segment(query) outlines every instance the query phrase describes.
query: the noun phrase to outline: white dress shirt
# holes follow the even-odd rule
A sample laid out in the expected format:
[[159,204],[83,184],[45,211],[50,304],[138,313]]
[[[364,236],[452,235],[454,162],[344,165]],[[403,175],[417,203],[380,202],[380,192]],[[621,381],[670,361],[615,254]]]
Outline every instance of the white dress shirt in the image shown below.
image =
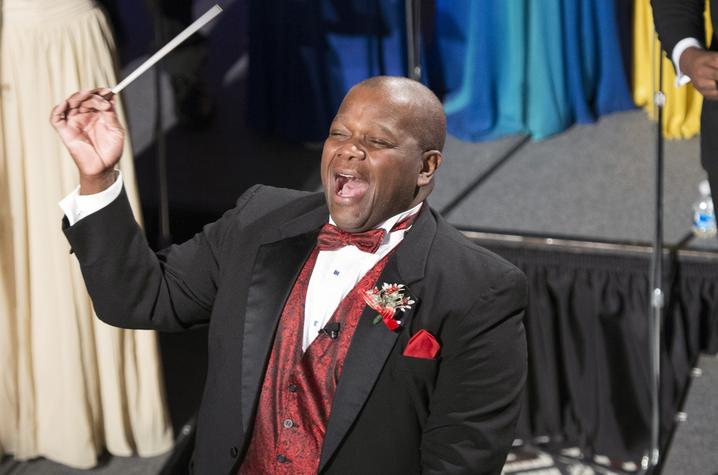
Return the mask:
[[103,208],[108,205],[120,195],[123,184],[122,175],[118,171],[117,178],[113,184],[105,190],[96,194],[84,195],[79,194],[79,186],[59,202],[59,205],[63,211],[69,222],[71,227],[81,219]]
[[[303,341],[303,350],[305,350],[317,336],[319,331],[327,324],[341,301],[355,286],[364,276],[367,272],[402,241],[406,232],[409,228],[390,232],[393,226],[401,220],[419,212],[422,203],[411,209],[393,216],[377,227],[386,230],[384,238],[378,249],[375,253],[364,252],[353,246],[346,246],[336,250],[318,252],[316,263],[310,278],[305,303],[305,311]],[[329,224],[335,224],[330,216]]]
[[[408,228],[391,232],[391,227],[403,219],[419,212],[421,203],[413,208],[393,216],[377,227],[386,230],[386,235],[375,254],[364,252],[353,246],[347,246],[336,250],[319,252],[308,286],[305,304],[303,339],[303,351],[311,344],[328,322],[341,301],[355,286],[369,270],[402,241]],[[122,189],[122,177],[119,173],[117,180],[107,189],[99,193],[90,195],[79,195],[79,187],[68,195],[59,203],[71,226],[83,218],[105,207],[118,197]],[[330,216],[329,224],[335,224]]]
[[681,40],[676,44],[671,54],[671,59],[674,64],[676,72],[676,86],[681,86],[687,84],[692,79],[683,73],[680,68],[680,58],[684,51],[690,47],[695,47],[703,49],[702,45],[700,43],[696,38],[689,37]]

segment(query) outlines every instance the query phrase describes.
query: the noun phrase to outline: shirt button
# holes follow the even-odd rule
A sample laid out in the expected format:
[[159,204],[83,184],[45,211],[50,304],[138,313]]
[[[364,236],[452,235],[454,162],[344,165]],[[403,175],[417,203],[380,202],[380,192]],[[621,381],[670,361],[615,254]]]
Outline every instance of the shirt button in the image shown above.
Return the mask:
[[238,454],[238,450],[237,447],[233,446],[230,449],[230,456],[233,458],[237,458]]
[[288,385],[288,390],[293,393],[298,392],[299,390],[299,386],[293,383]]
[[294,426],[294,422],[290,419],[285,419],[282,424],[283,424],[283,427],[288,429],[293,427]]
[[288,458],[283,455],[278,455],[277,457],[277,461],[281,463],[285,463],[288,462]]

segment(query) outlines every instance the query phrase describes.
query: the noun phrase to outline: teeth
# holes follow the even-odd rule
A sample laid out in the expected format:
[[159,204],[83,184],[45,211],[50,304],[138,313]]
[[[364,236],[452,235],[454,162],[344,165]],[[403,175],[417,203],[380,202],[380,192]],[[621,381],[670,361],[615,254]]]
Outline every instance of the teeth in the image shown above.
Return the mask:
[[337,175],[348,179],[353,179],[356,178],[352,175],[342,173],[338,173]]

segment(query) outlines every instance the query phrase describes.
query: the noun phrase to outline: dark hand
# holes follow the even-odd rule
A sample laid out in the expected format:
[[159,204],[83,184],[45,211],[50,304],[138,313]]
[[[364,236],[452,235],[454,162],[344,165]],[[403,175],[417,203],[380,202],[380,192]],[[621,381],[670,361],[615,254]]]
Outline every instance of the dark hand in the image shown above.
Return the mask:
[[680,70],[690,78],[693,85],[706,99],[713,100],[718,100],[718,86],[716,82],[718,79],[718,53],[699,49],[701,48],[689,47],[681,55],[679,62]]
[[110,89],[99,88],[91,90],[78,92],[72,95],[53,109],[50,121],[73,158],[80,174],[80,194],[90,194],[102,191],[110,186],[115,180],[114,168],[121,156],[123,150],[125,133],[118,119]]

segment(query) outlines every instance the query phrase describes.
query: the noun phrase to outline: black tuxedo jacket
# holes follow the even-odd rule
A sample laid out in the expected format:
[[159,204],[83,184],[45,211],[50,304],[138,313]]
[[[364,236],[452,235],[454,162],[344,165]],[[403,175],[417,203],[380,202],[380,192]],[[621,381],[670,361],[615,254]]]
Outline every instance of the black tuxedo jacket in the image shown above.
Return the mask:
[[[527,359],[522,318],[527,296],[525,279],[521,272],[497,256],[471,243],[425,205],[377,282],[404,283],[416,302],[403,318],[406,326],[396,333],[372,322],[375,312],[366,308],[354,335],[337,389],[321,455],[320,474],[478,474],[499,473],[511,444],[526,374]],[[121,327],[178,330],[209,323],[208,372],[199,414],[194,459],[196,474],[228,474],[237,469],[250,438],[259,391],[281,311],[298,272],[314,246],[319,228],[329,219],[323,194],[254,186],[238,200],[237,206],[189,241],[153,254],[133,218],[124,193],[107,207],[64,229],[79,262],[98,316],[107,323]],[[407,358],[401,354],[411,336],[422,328],[434,334],[442,346],[438,360]]]
[[[670,57],[675,46],[681,39],[689,37],[695,38],[705,46],[706,33],[704,16],[705,0],[651,0],[655,24],[662,46]],[[718,125],[718,101],[712,101],[704,100],[701,118],[701,161],[704,169],[708,172],[711,183],[711,189],[718,190],[718,136],[715,132]],[[713,51],[718,51],[718,1],[710,0],[710,9],[713,31],[709,49]]]

